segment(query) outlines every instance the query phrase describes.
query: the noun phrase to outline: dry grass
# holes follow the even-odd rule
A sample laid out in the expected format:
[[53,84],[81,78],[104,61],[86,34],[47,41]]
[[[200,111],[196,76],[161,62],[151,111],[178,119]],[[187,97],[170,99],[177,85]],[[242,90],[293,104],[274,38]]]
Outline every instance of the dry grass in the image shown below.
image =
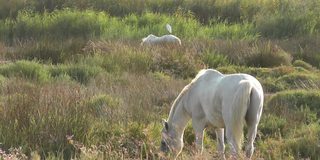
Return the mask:
[[[89,41],[82,51],[87,54],[71,60],[66,64],[43,64],[36,61],[18,61],[11,64],[3,64],[0,68],[10,75],[3,74],[2,80],[0,112],[0,147],[8,154],[11,147],[22,147],[21,153],[29,157],[45,157],[49,159],[61,159],[74,157],[78,159],[103,159],[107,157],[117,159],[159,159],[158,150],[160,142],[161,119],[167,117],[171,104],[180,91],[189,81],[198,70],[206,66],[200,56],[208,52],[213,54],[218,53],[245,64],[245,60],[241,55],[251,51],[255,46],[255,42],[214,40],[216,41],[207,41],[187,42],[181,47],[166,46],[142,47],[137,42],[127,41]],[[283,104],[281,111],[282,115],[275,114],[273,108],[267,105],[263,113],[272,116],[264,116],[256,143],[257,148],[253,159],[269,158],[270,150],[269,144],[275,147],[273,157],[290,158],[299,156],[295,153],[302,149],[296,146],[311,139],[306,138],[290,140],[291,134],[295,128],[316,123],[317,116],[308,109],[299,110],[295,108],[291,109]],[[244,66],[228,65],[219,67],[225,73],[245,72],[254,75],[260,79],[267,91],[274,93],[285,89],[297,80],[294,75],[318,77],[312,74],[318,73],[318,69],[306,70],[290,66],[280,66],[273,68],[255,68]],[[194,154],[193,133],[190,125],[185,134],[185,146],[182,154],[178,159],[206,159],[217,158],[214,136],[207,130],[205,141],[205,151],[203,155]],[[32,65],[41,69],[46,76],[46,80],[39,83],[33,78],[38,76],[38,72],[33,72]],[[72,66],[85,66],[79,68],[72,73],[59,71]],[[312,151],[312,143],[306,150],[310,157],[316,158]],[[93,68],[99,68],[96,74],[92,75],[81,74],[89,72]],[[25,69],[17,69],[13,75],[10,66],[20,66]],[[316,124],[312,131],[312,135],[318,134]],[[269,42],[258,42],[261,47]],[[280,153],[281,148],[286,148],[286,153]],[[77,80],[85,77],[86,83]],[[276,127],[282,127],[281,132],[277,131]],[[285,123],[290,123],[289,127],[283,127]],[[287,121],[283,121],[283,116],[288,117]],[[299,158],[308,158],[307,154]],[[303,106],[309,104],[302,101]],[[301,85],[294,86],[303,89]],[[228,52],[235,52],[234,56]],[[309,97],[306,101],[313,101]],[[227,148],[227,157],[229,152]]]

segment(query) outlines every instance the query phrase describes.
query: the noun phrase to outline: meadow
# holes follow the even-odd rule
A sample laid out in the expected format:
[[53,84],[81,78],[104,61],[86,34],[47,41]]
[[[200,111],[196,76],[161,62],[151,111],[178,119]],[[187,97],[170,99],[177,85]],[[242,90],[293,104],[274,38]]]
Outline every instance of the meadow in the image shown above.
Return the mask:
[[[226,74],[235,73],[247,73],[253,75],[262,83],[265,94],[264,108],[255,143],[254,159],[320,159],[320,50],[320,0],[258,0],[178,0],[174,1],[160,0],[156,1],[150,0],[65,0],[40,0],[0,0],[0,159],[125,159],[159,159],[160,133],[162,127],[161,120],[167,118],[172,103],[185,85],[203,68],[214,68]],[[179,159],[212,159],[217,158],[215,133],[211,128],[207,129],[205,135],[205,148],[203,156],[194,153],[194,135],[190,123],[185,131],[184,140],[185,146]],[[168,34],[165,27],[168,22],[173,28],[173,34],[182,39],[182,46],[173,46],[167,45],[148,47],[140,45],[141,39],[149,34],[159,35]]]

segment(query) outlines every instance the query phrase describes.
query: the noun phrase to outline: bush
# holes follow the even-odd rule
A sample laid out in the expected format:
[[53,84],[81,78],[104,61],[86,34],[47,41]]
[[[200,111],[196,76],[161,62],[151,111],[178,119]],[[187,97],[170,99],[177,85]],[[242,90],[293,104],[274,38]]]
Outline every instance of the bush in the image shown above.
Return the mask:
[[320,85],[319,83],[320,77],[314,74],[308,73],[290,73],[292,74],[285,75],[281,77],[276,80],[276,83],[283,83],[287,86],[284,88],[291,89],[296,89],[300,88],[305,89],[311,89],[318,88]]
[[237,71],[234,66],[221,66],[223,67],[218,67],[217,70],[222,73],[225,74],[230,74],[237,73]]
[[24,43],[19,44],[18,46],[14,46],[12,51],[8,51],[5,53],[5,57],[10,59],[17,60],[24,59],[31,60],[35,60],[43,62],[47,62],[55,64],[60,63],[76,58],[85,53],[81,50],[85,45],[86,41],[82,39],[69,39],[62,42],[61,41],[57,41],[46,39],[47,40],[37,41],[28,41]]
[[106,95],[97,95],[99,96],[95,96],[89,99],[87,103],[89,109],[92,114],[98,117],[102,117],[106,116],[107,117],[109,121],[115,121],[114,116],[115,114],[112,112],[116,112],[117,108],[120,106],[121,100],[117,98],[113,98],[112,96]]
[[285,148],[291,152],[295,158],[296,159],[308,159],[306,158],[314,159],[318,159],[320,158],[319,151],[319,146],[320,128],[319,123],[312,123],[312,124],[301,127],[298,128],[291,132],[291,136],[290,137],[287,141],[285,145]]
[[74,80],[79,82],[83,84],[86,84],[92,79],[100,73],[102,72],[102,68],[95,66],[91,66],[79,64],[73,64],[75,65],[71,65],[65,66],[67,65],[62,65],[54,66],[49,69],[49,72],[52,77],[58,77],[63,75],[67,75],[71,77]]
[[284,65],[290,65],[291,63],[292,58],[290,54],[286,53],[285,51],[280,48],[276,46],[273,46],[270,42],[266,44],[259,44],[254,47],[251,52],[246,57],[246,64],[250,66],[261,67],[272,67]]
[[314,33],[319,30],[319,23],[318,18],[319,20],[318,8],[319,2],[314,2],[290,1],[277,1],[269,3],[269,4],[273,10],[265,10],[257,14],[255,21],[256,21],[256,27],[259,32],[266,37],[279,38],[286,38],[299,35],[309,35]]
[[301,60],[296,60],[293,62],[293,66],[297,67],[301,67],[307,70],[313,70],[313,66],[310,64]]
[[256,24],[258,32],[262,34],[263,36],[268,37],[280,38],[287,37],[291,37],[297,34],[303,34],[308,32],[304,30],[304,26],[306,22],[304,18],[300,16],[296,15],[287,15],[277,14],[273,14],[268,16],[262,15],[264,16],[258,16],[257,20],[257,24]]
[[93,123],[92,118],[87,112],[86,108],[81,102],[85,96],[83,91],[80,86],[75,85],[75,86],[54,83],[54,84],[37,85],[37,83],[28,83],[18,80],[12,80],[2,91],[3,100],[2,104],[6,107],[1,107],[0,112],[0,128],[1,132],[0,135],[1,146],[5,149],[15,146],[21,146],[26,154],[30,155],[31,151],[35,151],[41,148],[41,156],[44,157],[51,152],[52,154],[64,153],[68,160],[71,156],[71,152],[75,152],[66,140],[66,135],[74,135],[75,139],[84,141],[86,134],[90,128],[89,126]]
[[101,47],[106,47],[104,48],[98,48],[101,46],[94,48],[98,51],[92,51],[96,53],[94,55],[89,57],[88,56],[84,56],[80,58],[80,62],[90,66],[98,66],[106,70],[107,72],[112,73],[117,73],[126,71],[127,72],[137,73],[141,74],[149,72],[152,64],[153,63],[152,56],[148,51],[140,50],[135,49],[137,48],[120,43],[112,43],[110,47],[108,46],[109,44],[105,42],[102,43],[97,45],[104,45]]
[[185,78],[194,77],[198,71],[197,66],[196,60],[194,59],[189,55],[183,53],[179,53],[179,51],[169,52],[165,52],[161,53],[161,55],[156,55],[154,58],[153,63],[150,69],[154,72],[163,72],[174,76],[179,77]]
[[20,76],[24,78],[28,79],[32,81],[45,82],[49,80],[50,79],[48,71],[46,70],[44,66],[34,61],[26,61],[22,60],[24,61],[18,61],[14,63],[10,63],[2,66],[0,68],[0,74],[1,74],[7,77]]
[[207,51],[206,53],[205,51],[205,53],[201,55],[202,62],[207,66],[205,67],[212,68],[217,68],[221,66],[226,66],[230,64],[230,63],[226,56],[219,54],[215,53],[211,53]]
[[272,69],[270,72],[270,76],[271,75],[274,77],[279,77],[290,74],[295,72],[295,68],[291,66],[281,66],[273,68]]
[[287,107],[291,109],[297,109],[302,106],[305,106],[310,108],[310,110],[316,112],[319,116],[320,114],[320,108],[319,110],[320,102],[320,92],[316,90],[287,90],[289,91],[285,91],[279,92],[271,96],[267,103],[267,106],[272,107],[280,106],[281,107]]
[[38,14],[25,11],[20,12],[15,21],[10,20],[6,20],[3,24],[9,26],[0,30],[3,34],[9,37],[2,37],[4,40],[12,42],[17,39],[21,40],[36,39],[58,39],[58,40],[70,38],[82,38],[87,39],[93,37],[103,35],[105,26],[109,26],[109,17],[105,14],[101,12],[87,11],[82,12],[68,9],[62,10],[44,14]]
[[251,41],[255,40],[259,38],[259,33],[254,29],[254,25],[251,23],[246,22],[233,24],[229,24],[225,22],[212,22],[201,30],[200,31],[201,38],[221,39],[239,40],[239,39],[243,40],[247,40]]
[[278,82],[276,80],[272,78],[259,78],[259,80],[261,83],[263,87],[265,93],[275,93],[280,91],[285,90],[286,87],[285,84],[286,83]]
[[285,125],[286,127],[287,120],[284,118],[276,116],[272,114],[266,114],[268,115],[263,115],[259,124],[259,131],[261,131],[264,137],[276,137],[285,135],[283,133],[283,132]]
[[319,157],[318,151],[319,147],[319,127],[319,123],[313,123],[308,125],[297,127],[290,131],[287,138],[278,137],[272,138],[268,138],[263,141],[258,141],[257,148],[258,148],[257,152],[261,154],[262,157],[266,157],[270,159],[307,159],[318,159]]
[[25,7],[26,3],[26,1],[14,0],[10,1],[4,0],[0,0],[0,19],[5,19],[9,17],[13,18],[17,16],[19,10]]

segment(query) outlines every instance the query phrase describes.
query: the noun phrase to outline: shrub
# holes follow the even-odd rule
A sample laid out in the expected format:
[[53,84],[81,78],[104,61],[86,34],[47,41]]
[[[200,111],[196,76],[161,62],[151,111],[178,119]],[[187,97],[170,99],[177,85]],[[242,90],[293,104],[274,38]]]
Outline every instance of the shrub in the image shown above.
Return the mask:
[[291,66],[281,66],[273,68],[272,69],[270,72],[270,76],[271,75],[274,77],[279,77],[290,74],[295,72],[295,68]]
[[89,99],[87,103],[89,109],[92,114],[98,117],[101,116],[106,116],[110,122],[115,120],[113,116],[116,114],[112,112],[116,112],[117,108],[120,106],[121,100],[118,98],[113,98],[112,96],[108,95],[97,95],[99,96],[95,96]]
[[285,84],[287,89],[295,89],[299,88],[308,89],[312,89],[319,88],[320,84],[319,83],[320,77],[314,74],[308,73],[290,73],[292,74],[285,75],[281,77],[276,80],[277,83],[283,83]]
[[172,78],[170,76],[165,74],[166,73],[160,72],[154,72],[153,74],[152,72],[152,77],[156,78],[155,79],[155,80],[162,81],[168,81]]
[[215,53],[211,53],[207,51],[206,53],[205,51],[205,53],[201,55],[202,62],[209,68],[217,68],[221,66],[225,66],[230,64],[230,63],[226,56],[219,54]]
[[80,61],[85,64],[88,65],[94,66],[98,66],[104,69],[108,72],[113,73],[117,73],[125,71],[128,72],[137,73],[141,74],[149,72],[153,62],[152,58],[150,53],[148,53],[145,51],[138,51],[133,47],[129,47],[125,45],[120,45],[115,47],[109,48],[109,51],[100,51],[93,56],[91,57],[84,56]]
[[293,66],[297,67],[301,67],[307,70],[313,70],[313,66],[310,64],[301,60],[296,60],[293,62]]
[[11,17],[13,18],[17,16],[19,10],[25,7],[26,3],[26,1],[15,0],[9,1],[4,0],[0,0],[0,19],[7,19],[5,18]]
[[286,86],[285,83],[279,82],[276,81],[276,79],[270,78],[259,78],[259,80],[261,83],[263,87],[265,93],[275,93],[280,91],[285,90]]
[[285,144],[286,140],[285,139],[273,138],[267,138],[266,140],[257,142],[257,152],[261,154],[262,157],[265,157],[269,159],[282,159],[291,160],[295,160],[295,157],[292,155],[293,153],[289,151],[285,148]]
[[49,69],[49,72],[52,77],[58,77],[63,75],[67,75],[71,77],[74,80],[79,82],[83,84],[87,84],[89,81],[91,79],[98,75],[98,74],[102,72],[102,68],[96,66],[92,66],[79,64],[75,64],[73,65],[62,65],[54,66]]
[[5,83],[7,79],[2,75],[0,75],[0,86],[3,86]]
[[280,48],[276,46],[273,46],[270,42],[266,44],[259,44],[254,47],[251,52],[246,57],[246,64],[250,66],[261,67],[272,67],[284,65],[290,65],[291,63],[292,58],[290,54],[286,53],[285,51]]
[[52,64],[62,63],[68,60],[76,58],[80,55],[84,53],[82,49],[85,45],[86,41],[82,39],[69,39],[62,42],[53,40],[46,39],[41,41],[29,41],[25,42],[13,47],[14,48],[11,52],[7,51],[5,55],[6,58],[17,60],[21,59],[34,60],[45,62],[54,63]]
[[318,30],[319,30],[319,23],[318,19],[319,15],[317,10],[318,7],[313,6],[318,6],[318,2],[314,2],[290,1],[276,1],[274,2],[268,3],[264,6],[270,5],[272,9],[266,10],[262,10],[262,12],[258,13],[255,20],[257,29],[263,36],[276,38],[280,38],[291,37],[297,35],[305,35],[312,34]]
[[259,131],[261,131],[263,135],[263,136],[267,137],[272,136],[276,137],[278,136],[282,136],[284,135],[283,132],[285,126],[287,122],[288,121],[284,118],[276,116],[272,114],[266,114],[268,115],[263,115],[259,124]]
[[22,60],[24,61],[18,61],[14,63],[10,63],[0,67],[0,74],[1,74],[7,77],[17,76],[19,77],[20,76],[24,78],[28,79],[32,81],[34,80],[40,82],[45,82],[49,80],[50,79],[48,71],[45,68],[45,66],[38,63],[34,61],[26,61]]
[[237,70],[233,67],[235,66],[221,66],[223,67],[218,67],[217,70],[222,73],[225,74],[230,74],[237,73]]
[[6,20],[4,24],[10,26],[4,30],[0,30],[5,33],[7,32],[11,34],[4,34],[10,37],[3,37],[4,39],[8,39],[12,42],[17,39],[21,40],[30,39],[42,39],[44,38],[51,39],[51,38],[60,40],[70,38],[82,38],[87,39],[93,37],[102,35],[104,31],[104,26],[108,26],[109,21],[109,17],[105,14],[103,12],[85,11],[82,12],[68,9],[64,9],[64,10],[52,12],[52,13],[41,14],[33,13],[25,11],[20,12],[15,21]]
[[185,53],[180,53],[176,51],[172,52],[165,51],[159,55],[155,55],[151,69],[153,72],[158,71],[158,72],[162,72],[178,77],[187,78],[195,76],[198,70],[197,69],[197,65],[196,60],[191,57],[191,55],[183,54]]
[[296,15],[291,15],[273,14],[268,16],[262,15],[258,16],[257,21],[256,19],[257,25],[256,23],[257,29],[263,36],[268,37],[282,38],[283,37],[291,37],[297,34],[302,34],[308,32],[304,30],[305,21],[304,17],[303,17]]
[[244,23],[229,24],[225,22],[213,22],[208,25],[202,28],[200,28],[199,36],[204,39],[208,39],[209,38],[214,39],[218,39],[239,40],[247,40],[251,41],[256,40],[259,36],[258,32],[255,31],[254,27],[255,26],[251,23],[244,22]]
[[318,159],[320,158],[319,153],[319,144],[320,128],[319,123],[312,123],[312,124],[300,127],[291,132],[291,136],[288,139],[285,145],[285,148],[291,152],[295,158],[296,159],[310,158],[311,159]]
[[277,106],[284,107],[288,107],[292,109],[296,108],[296,109],[302,106],[305,106],[310,108],[310,110],[316,112],[319,116],[320,112],[319,108],[320,102],[320,92],[316,90],[287,90],[289,91],[285,91],[279,92],[271,96],[267,103],[267,106],[271,107],[271,106],[275,107]]
[[83,65],[77,65],[73,66],[70,66],[67,70],[68,75],[77,81],[81,83],[88,83],[90,79],[95,77],[101,70],[101,68],[95,67],[91,67]]
[[83,141],[89,129],[89,125],[92,123],[90,115],[86,113],[86,108],[80,102],[86,97],[80,86],[73,86],[59,83],[39,85],[31,83],[27,83],[19,80],[12,80],[2,91],[3,100],[2,104],[6,107],[1,107],[0,114],[0,127],[1,133],[0,140],[5,150],[13,146],[22,146],[25,154],[29,155],[31,151],[34,151],[41,148],[41,154],[44,158],[49,152],[54,153],[65,153],[66,158],[71,157],[71,152],[73,152],[66,140],[66,135],[74,135],[76,139]]

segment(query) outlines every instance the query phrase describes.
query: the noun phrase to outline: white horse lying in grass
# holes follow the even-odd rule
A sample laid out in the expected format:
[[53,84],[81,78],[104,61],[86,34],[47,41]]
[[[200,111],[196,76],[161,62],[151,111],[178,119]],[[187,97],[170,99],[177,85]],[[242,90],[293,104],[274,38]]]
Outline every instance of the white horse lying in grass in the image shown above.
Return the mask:
[[247,137],[248,139],[248,143],[245,148],[246,152],[246,157],[251,158],[254,151],[254,147],[253,144],[256,136],[258,124],[262,113],[264,96],[262,87],[258,80],[251,76],[246,74],[236,74],[224,75],[217,71],[212,69],[208,69],[200,71],[190,84],[184,87],[184,88],[175,100],[173,104],[167,121],[164,121],[164,127],[162,131],[161,151],[166,153],[170,152],[175,159],[179,155],[183,147],[183,134],[188,121],[192,118],[192,125],[195,132],[196,138],[195,142],[198,153],[201,153],[203,149],[203,132],[206,127],[210,125],[215,128],[217,139],[217,149],[221,156],[225,159],[224,152],[225,148],[224,141],[224,128],[226,131],[226,136],[230,146],[232,156],[237,157],[239,156],[241,148],[244,123],[246,122],[248,129]]
[[170,34],[169,35],[164,35],[160,37],[156,36],[152,34],[151,34],[146,37],[142,39],[142,41],[141,45],[150,45],[167,44],[173,44],[177,45],[175,44],[181,45],[181,40],[176,36],[171,34],[172,33],[172,29],[170,25],[168,24],[166,24],[166,28]]

